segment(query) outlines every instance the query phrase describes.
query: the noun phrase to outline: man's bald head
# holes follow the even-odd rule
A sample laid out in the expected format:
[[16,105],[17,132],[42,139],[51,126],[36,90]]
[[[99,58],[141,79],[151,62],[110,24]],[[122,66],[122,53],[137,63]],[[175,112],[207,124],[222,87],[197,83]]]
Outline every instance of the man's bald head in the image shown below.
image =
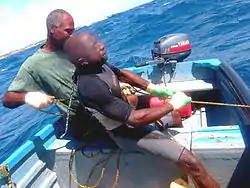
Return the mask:
[[95,37],[89,34],[83,33],[79,33],[81,34],[74,35],[69,38],[65,44],[64,47],[65,50],[68,54],[70,61],[76,65],[83,64],[87,65],[92,64],[102,64],[106,59],[106,52],[103,44],[98,43],[98,42]]

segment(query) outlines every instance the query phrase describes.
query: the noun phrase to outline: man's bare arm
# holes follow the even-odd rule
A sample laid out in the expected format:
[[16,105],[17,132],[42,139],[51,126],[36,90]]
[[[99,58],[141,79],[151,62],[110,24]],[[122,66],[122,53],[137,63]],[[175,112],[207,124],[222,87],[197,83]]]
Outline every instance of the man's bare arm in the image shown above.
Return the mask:
[[133,86],[140,88],[144,90],[146,90],[150,82],[142,78],[136,74],[130,71],[126,70],[121,70],[119,78],[119,80],[123,82],[128,83]]
[[165,115],[174,110],[174,107],[170,104],[164,104],[163,106],[150,108],[138,110],[132,110],[132,111],[128,119],[127,123],[132,126],[137,127],[144,126],[142,125],[147,125],[156,121],[163,117]]
[[53,104],[54,100],[53,101],[54,97],[53,96],[45,95],[47,94],[37,91],[34,92],[26,92],[22,93],[16,92],[6,92],[3,97],[2,100],[3,105],[8,108],[15,108],[20,106],[24,104],[27,104],[35,108],[40,109],[50,105]]
[[126,70],[121,70],[120,72],[120,76],[118,77],[120,81],[127,83],[131,85],[139,88],[155,96],[168,97],[173,95],[173,92],[164,87],[153,84],[146,80],[142,78],[136,74],[130,71]]
[[2,100],[3,105],[8,108],[15,108],[20,106],[24,104],[25,104],[25,96],[27,93],[28,92],[23,93],[15,92],[6,92],[3,97]]

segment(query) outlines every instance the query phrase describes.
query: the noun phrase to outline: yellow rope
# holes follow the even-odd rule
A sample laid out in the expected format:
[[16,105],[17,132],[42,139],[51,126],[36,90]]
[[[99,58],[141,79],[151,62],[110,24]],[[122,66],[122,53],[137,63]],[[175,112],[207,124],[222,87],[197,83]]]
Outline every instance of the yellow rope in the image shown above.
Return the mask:
[[120,175],[119,171],[120,173],[120,159],[122,151],[121,149],[118,154],[116,167],[116,171],[115,180],[112,186],[112,188],[116,188],[119,178],[119,173]]
[[[103,180],[104,173],[106,169],[107,164],[110,158],[114,155],[115,151],[116,150],[114,150],[108,154],[108,155],[106,158],[99,161],[98,162],[92,169],[88,177],[87,182],[85,185],[80,184],[76,179],[73,174],[72,172],[72,168],[73,158],[74,157],[76,152],[81,149],[83,150],[85,148],[89,146],[90,145],[86,145],[79,147],[73,150],[72,151],[70,155],[69,161],[68,166],[69,164],[69,171],[71,179],[80,187],[83,188],[96,188],[100,185],[102,178]],[[96,168],[100,166],[102,164],[104,164],[99,178],[95,185],[91,186],[86,185],[93,174]],[[115,188],[117,184],[119,177],[119,164],[121,153],[121,149],[120,151],[117,158],[117,164],[116,171],[115,180],[112,186],[112,188]],[[100,150],[97,154],[93,156],[87,155],[82,151],[82,152],[86,157],[91,158],[96,157],[100,152]]]
[[40,109],[36,109],[39,111],[50,115],[58,116],[62,117],[67,115],[66,114],[56,113],[44,110]]
[[[39,111],[50,115],[58,116],[62,116],[60,117],[66,116],[66,113],[56,113],[44,110],[40,109],[36,109]],[[63,102],[64,101],[68,101],[71,99],[67,98],[69,99],[58,99],[54,98],[53,101],[55,103]],[[73,98],[72,100],[79,100],[77,98]]]
[[11,179],[8,181],[8,188],[14,188],[12,187],[17,188],[16,182],[15,184]]
[[85,153],[84,152],[82,148],[81,152],[85,157],[89,158],[93,158],[97,157],[100,153],[100,150],[96,151],[98,152],[94,154],[91,153],[91,155],[89,155]]
[[[191,101],[191,103],[198,104],[212,105],[223,106],[235,107],[244,108],[250,108],[250,105],[242,105],[238,104],[222,103],[214,102],[198,101]],[[55,113],[47,111],[40,109],[36,109],[39,111],[47,114],[56,116],[60,116],[62,117],[66,115],[66,114],[59,113]],[[67,99],[54,99],[54,102],[57,103],[59,102],[69,100]]]
[[[250,108],[250,105],[233,104],[227,103],[210,102],[200,101],[191,101],[191,103],[198,104],[214,105],[221,106],[228,106],[235,107],[246,108]],[[136,90],[135,88],[136,92],[146,95],[154,96],[153,95],[143,92],[137,89]]]
[[[78,182],[75,178],[72,172],[72,167],[73,157],[74,157],[76,152],[83,147],[79,147],[79,148],[72,150],[69,161],[69,171],[71,179],[80,187],[83,188],[96,188],[100,183],[103,177],[103,175],[105,171],[105,167],[103,167],[100,177],[97,182],[94,186],[88,186],[87,184],[83,185]],[[105,161],[105,160],[101,161],[100,160],[99,164],[96,165],[99,165]],[[91,173],[90,174],[91,176]]]
[[250,106],[248,105],[233,104],[225,103],[212,102],[198,101],[191,101],[191,103],[200,104],[212,105],[223,106],[239,107],[242,108],[250,108]]
[[2,164],[0,167],[0,172],[2,176],[3,177],[7,179],[8,184],[8,188],[13,188],[11,187],[17,188],[17,187],[16,183],[13,182],[10,176],[9,171],[7,164]]

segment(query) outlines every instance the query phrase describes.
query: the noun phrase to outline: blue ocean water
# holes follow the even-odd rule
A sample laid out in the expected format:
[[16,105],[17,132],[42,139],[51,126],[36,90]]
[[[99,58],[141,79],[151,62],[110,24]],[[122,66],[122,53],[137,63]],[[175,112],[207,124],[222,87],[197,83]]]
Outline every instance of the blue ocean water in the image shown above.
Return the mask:
[[[189,0],[156,0],[147,4],[140,6],[128,11],[114,15],[103,21],[95,23],[88,27],[81,28],[78,32],[90,32],[96,35],[107,47],[109,55],[109,61],[120,67],[128,67],[139,61],[149,59],[151,56],[150,50],[154,41],[165,34],[182,32],[187,33],[191,41],[192,47],[192,53],[188,59],[190,60],[214,58],[218,58],[227,63],[231,64],[247,84],[250,88],[250,77],[248,73],[250,70],[250,33],[248,30],[250,27],[250,0]],[[0,103],[0,162],[7,158],[13,151],[27,140],[45,125],[55,119],[55,117],[42,113],[25,106],[20,107],[12,110],[5,108]],[[24,60],[33,53],[39,47],[34,47],[11,56],[0,61],[0,78],[1,98],[16,74]]]

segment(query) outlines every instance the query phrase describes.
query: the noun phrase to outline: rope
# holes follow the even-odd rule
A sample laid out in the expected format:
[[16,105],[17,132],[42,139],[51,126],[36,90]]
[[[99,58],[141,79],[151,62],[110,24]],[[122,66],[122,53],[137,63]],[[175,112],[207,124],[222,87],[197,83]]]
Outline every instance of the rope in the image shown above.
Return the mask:
[[38,111],[51,115],[63,117],[67,114],[55,113],[48,111],[40,109],[37,109]]
[[16,183],[13,182],[10,176],[9,171],[7,164],[2,164],[0,167],[0,172],[2,176],[3,177],[7,179],[8,188],[13,188],[11,187],[17,188],[17,187]]
[[116,188],[119,178],[120,170],[120,159],[122,152],[122,150],[120,150],[118,154],[116,165],[116,171],[115,180],[112,186],[112,188]]
[[[37,109],[38,111],[51,115],[63,117],[67,115],[66,113],[56,113],[40,109]],[[53,102],[56,103],[67,101],[70,101],[71,99],[69,98],[67,99],[53,99]],[[71,104],[74,99],[75,100],[79,100],[76,98],[72,98],[72,100],[70,103],[70,105],[67,106],[71,106]]]
[[8,188],[14,188],[12,187],[17,188],[16,182],[15,184],[9,177],[8,179]]
[[[67,110],[66,119],[66,123],[64,133],[59,137],[62,138],[67,134],[69,127],[70,110],[71,105],[73,100],[74,88],[74,80],[72,80],[72,88],[71,90],[69,102]],[[75,71],[73,69],[73,75]],[[78,85],[78,80],[77,82],[77,87]]]
[[[246,108],[250,108],[250,105],[233,104],[227,103],[210,102],[202,101],[191,101],[191,103],[198,104],[214,105],[221,106],[226,106],[235,107]],[[152,95],[141,91],[137,89],[136,90],[135,88],[136,92],[146,95]]]
[[[198,104],[212,105],[219,106],[226,106],[233,107],[246,108],[250,108],[250,105],[233,104],[227,103],[212,102],[202,101],[191,101],[191,103]],[[36,109],[44,113],[56,116],[60,116],[62,117],[68,114],[63,114],[55,113],[39,109]],[[54,103],[55,103],[71,100],[69,97],[69,99],[54,99]],[[146,95],[151,95],[147,93],[134,88],[136,92]],[[72,100],[79,100],[76,98],[72,98]],[[71,103],[73,101],[69,102]]]
[[[238,104],[222,103],[215,102],[199,101],[191,101],[191,103],[198,104],[212,105],[221,106],[235,107],[244,108],[250,108],[250,105],[242,105]],[[37,109],[37,110],[47,114],[56,116],[60,116],[62,117],[66,115],[67,114],[63,114],[55,113],[51,112],[40,109]],[[68,99],[66,99],[62,99],[59,101],[64,101]],[[146,93],[142,92],[140,92],[144,94]],[[148,93],[147,95],[149,95]],[[58,98],[57,100],[59,100]]]
[[[114,150],[109,153],[108,153],[107,157],[103,159],[98,161],[97,163],[92,169],[88,177],[85,185],[80,184],[76,179],[73,174],[72,171],[72,167],[73,159],[75,155],[78,150],[82,149],[82,153],[86,155],[83,151],[83,149],[84,149],[91,145],[83,145],[85,146],[81,146],[73,150],[72,151],[68,162],[69,168],[69,173],[71,178],[79,187],[84,188],[97,188],[100,184],[103,178],[108,162],[110,159],[114,154],[116,150]],[[87,185],[96,168],[102,165],[103,163],[103,167],[99,178],[96,183],[92,186],[89,186]],[[120,167],[119,166],[120,162],[121,150],[120,150],[117,158],[116,171],[115,179],[113,184],[111,188],[115,188],[117,184],[119,177],[119,171]],[[87,155],[88,158],[93,158],[97,156],[100,152],[100,150],[97,155],[91,156]]]
[[223,103],[212,102],[198,101],[191,101],[191,103],[200,104],[212,105],[223,106],[237,107],[244,108],[250,108],[250,105],[243,105],[237,104]]

